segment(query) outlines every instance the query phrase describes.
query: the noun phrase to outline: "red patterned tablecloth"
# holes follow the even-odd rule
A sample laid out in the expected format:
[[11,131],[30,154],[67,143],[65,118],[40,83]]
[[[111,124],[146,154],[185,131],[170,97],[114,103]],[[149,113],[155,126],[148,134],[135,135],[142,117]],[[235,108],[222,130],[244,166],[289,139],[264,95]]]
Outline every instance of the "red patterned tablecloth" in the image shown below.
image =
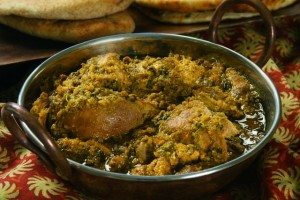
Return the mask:
[[[284,18],[276,21],[277,31],[276,46],[271,60],[265,65],[263,69],[271,78],[274,82],[280,94],[282,102],[282,120],[271,141],[263,150],[263,151],[256,161],[234,181],[229,185],[217,193],[212,195],[211,199],[223,200],[232,199],[250,200],[263,199],[273,200],[294,199],[300,199],[300,27],[300,23],[293,18]],[[2,121],[0,121],[0,200],[13,199],[19,199],[23,200],[34,199],[68,199],[72,200],[81,199],[88,199],[88,197],[75,190],[67,183],[62,181],[59,177],[47,170],[34,154],[19,145],[5,127]],[[264,40],[262,24],[256,23],[231,28],[221,29],[219,35],[219,41],[226,46],[254,60],[260,55],[263,47]],[[206,38],[206,33],[193,33],[194,37]]]

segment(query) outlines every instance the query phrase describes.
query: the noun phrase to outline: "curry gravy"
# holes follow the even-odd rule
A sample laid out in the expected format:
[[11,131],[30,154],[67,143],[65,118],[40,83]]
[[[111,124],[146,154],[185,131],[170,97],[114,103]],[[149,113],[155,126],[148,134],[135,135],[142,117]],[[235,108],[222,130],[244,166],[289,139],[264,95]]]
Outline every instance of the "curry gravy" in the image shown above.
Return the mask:
[[141,58],[121,56],[114,52],[94,57],[83,63],[80,69],[67,75],[63,74],[56,78],[53,86],[54,90],[42,92],[40,96],[33,104],[31,111],[49,131],[66,157],[86,165],[109,171],[137,175],[153,176],[194,172],[223,163],[240,155],[254,146],[264,136],[265,120],[263,108],[255,88],[249,81],[232,66],[212,56],[207,56],[196,59],[186,56],[174,54],[164,57],[154,57],[148,56]]

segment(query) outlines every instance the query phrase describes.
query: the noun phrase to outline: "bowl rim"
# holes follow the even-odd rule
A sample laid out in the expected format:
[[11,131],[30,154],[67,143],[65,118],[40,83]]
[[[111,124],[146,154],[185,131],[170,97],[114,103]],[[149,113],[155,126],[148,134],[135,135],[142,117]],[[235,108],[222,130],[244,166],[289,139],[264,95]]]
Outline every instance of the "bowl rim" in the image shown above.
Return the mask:
[[[178,180],[184,180],[197,178],[206,176],[220,172],[225,169],[230,168],[241,163],[251,157],[256,155],[270,140],[281,118],[281,101],[277,89],[272,81],[257,65],[247,58],[240,54],[230,49],[219,44],[216,44],[209,41],[188,36],[165,33],[130,33],[128,34],[121,34],[112,36],[108,36],[94,39],[77,44],[58,52],[40,64],[26,79],[20,91],[17,103],[24,106],[25,102],[25,97],[30,85],[33,81],[43,70],[47,68],[48,64],[72,52],[87,48],[91,45],[101,45],[102,43],[120,41],[122,40],[143,38],[162,39],[184,40],[188,42],[200,43],[214,47],[243,62],[248,67],[253,68],[254,71],[266,81],[267,85],[272,91],[273,98],[275,106],[274,119],[269,129],[265,134],[265,136],[256,145],[246,152],[236,158],[219,165],[199,171],[183,174],[157,176],[131,175],[114,172],[111,172],[99,169],[82,164],[67,158],[68,163],[74,168],[91,175],[104,177],[128,181],[153,182],[164,182]],[[45,152],[47,152],[42,144],[25,124],[22,122],[21,124],[24,129],[31,138],[35,144]]]

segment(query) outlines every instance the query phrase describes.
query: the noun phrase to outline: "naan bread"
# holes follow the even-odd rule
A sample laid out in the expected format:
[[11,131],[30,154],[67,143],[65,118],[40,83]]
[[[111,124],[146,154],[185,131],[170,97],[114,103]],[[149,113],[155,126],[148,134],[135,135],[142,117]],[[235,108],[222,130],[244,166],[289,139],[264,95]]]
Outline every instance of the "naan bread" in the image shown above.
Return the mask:
[[0,15],[14,15],[31,18],[54,19],[64,19],[68,20],[97,18],[125,10],[134,0],[0,0]]
[[95,19],[81,20],[51,20],[37,19],[25,18],[17,16],[0,16],[0,23],[1,23],[33,36],[55,40],[74,43],[83,41],[102,36],[123,33],[133,32],[135,27],[135,23],[131,17],[127,12],[124,11],[119,13],[113,14],[106,17],[99,18]]
[[[298,0],[261,0],[266,6],[269,10],[277,10],[279,9],[290,5],[297,1]],[[236,6],[238,11],[251,11],[251,12],[255,11],[252,7],[245,5],[241,4]]]
[[193,12],[207,10],[212,10],[216,8],[222,1],[223,0],[135,0],[135,2],[139,5],[158,9],[165,10],[180,12]]
[[[202,11],[213,10],[223,1],[221,0],[135,0],[136,3],[141,6],[153,8],[163,10],[179,12],[195,12]],[[260,0],[271,10],[276,10],[280,8],[288,6],[297,1],[298,0]],[[252,8],[244,5],[238,6],[237,6],[239,11],[254,11]]]
[[[142,7],[138,7],[139,10],[143,13],[151,18],[156,20],[162,22],[177,24],[191,24],[196,23],[207,22],[211,21],[212,16],[214,11],[210,11],[210,10],[206,11],[196,12],[192,12],[188,13],[180,12],[169,11],[159,10],[148,8]],[[258,15],[258,13],[248,12],[249,13],[242,12],[244,13],[227,12],[222,19],[236,19],[252,17]]]
[[[151,18],[156,20],[162,22],[177,24],[190,24],[194,23],[207,22],[211,21],[212,16],[215,8],[218,6],[221,1],[209,0],[148,0],[136,0],[137,6],[136,6],[140,11]],[[236,19],[253,17],[259,15],[253,8],[244,4],[238,4],[233,7],[231,11],[226,12],[223,19]],[[260,0],[271,10],[276,10],[280,8],[288,6],[297,1],[295,0]],[[199,5],[204,5],[204,7],[200,8]]]

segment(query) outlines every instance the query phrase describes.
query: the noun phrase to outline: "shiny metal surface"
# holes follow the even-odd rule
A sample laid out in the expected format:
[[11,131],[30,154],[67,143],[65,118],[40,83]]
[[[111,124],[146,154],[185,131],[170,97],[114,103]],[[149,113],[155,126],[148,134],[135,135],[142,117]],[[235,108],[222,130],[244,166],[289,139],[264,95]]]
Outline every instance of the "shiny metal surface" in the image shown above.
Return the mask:
[[[239,2],[239,3],[248,5],[256,9],[260,14],[264,22],[267,26],[266,27],[266,38],[264,47],[263,52],[259,58],[256,62],[258,66],[263,67],[267,62],[271,56],[271,54],[273,50],[275,42],[275,24],[271,14],[266,6],[260,2],[256,0],[244,0]],[[218,27],[225,12],[229,10],[236,4],[238,4],[236,0],[229,0],[225,1],[216,9],[214,14],[212,18],[212,22],[210,23],[209,30],[211,38],[212,39],[209,39],[215,43],[217,43],[217,37]]]
[[[194,193],[199,195],[211,192],[223,186],[237,175],[243,169],[250,164],[255,157],[270,139],[280,119],[280,112],[281,110],[280,99],[276,89],[272,82],[257,65],[239,54],[225,47],[206,41],[189,37],[169,34],[146,33],[144,34],[128,34],[102,38],[89,41],[69,48],[55,55],[44,62],[28,77],[22,88],[18,99],[18,103],[23,106],[29,108],[33,100],[38,97],[40,85],[55,73],[67,73],[79,67],[81,63],[91,57],[108,52],[115,52],[123,55],[144,56],[142,55],[165,56],[172,52],[196,57],[208,54],[215,54],[224,59],[239,71],[247,76],[254,85],[258,88],[266,114],[266,127],[265,136],[254,148],[235,159],[212,168],[206,169],[202,171],[181,175],[153,176],[137,176],[108,172],[87,166],[68,159],[69,164],[77,171],[79,171],[77,180],[87,188],[93,191],[97,190],[97,186],[93,185],[97,183],[96,179],[102,179],[99,183],[104,184],[113,183],[122,187],[126,184],[132,184],[137,192],[125,188],[126,193],[132,192],[131,197],[138,197],[138,193],[145,192],[143,188],[147,188],[153,191],[160,191],[160,187],[174,189],[178,186],[183,187],[189,187],[193,184],[201,184],[200,190],[204,191]],[[23,123],[23,127],[36,144],[41,149],[45,149],[42,144],[35,136],[34,132]],[[98,192],[108,195],[107,191],[99,184]],[[122,192],[123,190],[115,190],[115,192]],[[110,188],[110,191],[114,192],[115,189]],[[205,188],[202,184],[208,185]]]
[[[3,121],[7,127],[10,131],[16,138],[21,145],[38,155],[45,165],[49,169],[58,174],[65,180],[70,179],[71,173],[71,168],[67,161],[64,157],[61,151],[58,151],[58,146],[45,129],[41,124],[37,122],[36,118],[31,114],[23,107],[16,103],[9,102],[5,104],[1,110],[1,116]],[[24,122],[32,130],[35,135],[47,149],[47,153],[43,151],[37,146],[28,138],[27,134],[24,134],[23,129],[20,127],[19,122]],[[49,155],[52,155],[50,160]]]

